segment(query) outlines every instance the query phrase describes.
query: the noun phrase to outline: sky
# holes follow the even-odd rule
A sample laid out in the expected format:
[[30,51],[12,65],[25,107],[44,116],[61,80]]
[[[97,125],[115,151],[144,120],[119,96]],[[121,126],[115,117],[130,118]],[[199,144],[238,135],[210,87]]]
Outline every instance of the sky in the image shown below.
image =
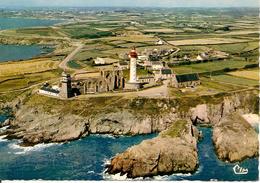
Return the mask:
[[50,7],[54,6],[54,7],[58,6],[79,7],[136,7],[258,7],[258,0],[0,0],[0,7],[10,7],[14,6],[19,7],[35,7],[46,6]]

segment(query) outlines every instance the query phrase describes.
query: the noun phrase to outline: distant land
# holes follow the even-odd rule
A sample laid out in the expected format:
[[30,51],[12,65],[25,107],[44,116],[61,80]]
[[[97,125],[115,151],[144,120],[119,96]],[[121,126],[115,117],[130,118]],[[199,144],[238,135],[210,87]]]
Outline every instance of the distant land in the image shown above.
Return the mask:
[[[255,8],[238,7],[220,8],[216,6],[242,6],[256,1],[202,1],[186,1],[176,4],[172,1],[138,1],[144,7],[121,7],[133,5],[140,6],[135,0],[113,4],[120,1],[109,1],[102,4],[98,1],[89,1],[88,6],[112,6],[114,7],[85,7],[84,1],[43,1],[13,1],[17,8],[0,8],[0,86],[0,158],[0,176],[0,180],[162,180],[239,181],[259,181],[259,138],[259,10]],[[183,4],[193,6],[192,8],[167,8]],[[205,7],[193,7],[199,2]],[[1,0],[0,7],[5,3],[10,1]],[[163,8],[146,6],[168,6]],[[24,5],[34,7],[20,7]]]

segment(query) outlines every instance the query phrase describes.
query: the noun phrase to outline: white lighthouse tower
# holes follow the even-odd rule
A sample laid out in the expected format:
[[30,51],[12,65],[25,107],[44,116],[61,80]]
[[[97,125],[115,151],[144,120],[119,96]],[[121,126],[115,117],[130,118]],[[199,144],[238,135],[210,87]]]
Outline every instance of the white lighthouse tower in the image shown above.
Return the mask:
[[130,62],[130,76],[129,83],[137,83],[137,74],[136,70],[137,66],[137,61],[138,55],[134,47],[129,54]]
[[141,85],[140,84],[137,80],[137,60],[138,56],[137,52],[135,48],[134,48],[130,51],[129,55],[130,61],[130,76],[129,81],[125,84],[125,88],[123,89],[128,90],[136,90],[140,89]]

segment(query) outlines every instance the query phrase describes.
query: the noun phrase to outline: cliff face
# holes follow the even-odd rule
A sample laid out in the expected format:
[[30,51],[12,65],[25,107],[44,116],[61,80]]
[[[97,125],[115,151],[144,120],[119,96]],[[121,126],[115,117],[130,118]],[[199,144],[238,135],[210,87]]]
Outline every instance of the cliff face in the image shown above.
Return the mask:
[[145,177],[149,177],[157,175],[166,175],[178,172],[186,173],[195,171],[198,165],[197,143],[197,139],[194,135],[195,127],[193,127],[191,123],[182,120],[173,122],[173,124],[168,130],[161,132],[159,136],[153,139],[144,141],[140,144],[132,147],[126,150],[125,152],[118,155],[111,160],[111,164],[107,166],[107,173],[114,174],[120,173],[122,175],[126,174],[128,178]]
[[226,160],[232,162],[241,161],[246,158],[256,157],[259,153],[259,146],[258,135],[251,125],[246,121],[237,113],[234,113],[224,118],[214,126],[213,131],[213,141],[216,151],[218,157],[222,160]]
[[23,102],[19,102],[16,106],[15,120],[11,121],[10,127],[5,133],[9,135],[9,138],[21,138],[25,142],[29,144],[35,144],[43,142],[58,142],[77,139],[90,133],[122,135],[126,135],[145,134],[155,132],[160,132],[170,127],[173,121],[180,119],[192,120],[194,122],[209,124],[216,124],[224,117],[231,113],[236,112],[242,114],[255,112],[258,105],[257,90],[251,90],[232,94],[227,96],[222,95],[207,97],[172,99],[155,99],[112,97],[108,98],[97,98],[79,101],[75,100],[71,101],[64,101],[41,96],[35,94]]

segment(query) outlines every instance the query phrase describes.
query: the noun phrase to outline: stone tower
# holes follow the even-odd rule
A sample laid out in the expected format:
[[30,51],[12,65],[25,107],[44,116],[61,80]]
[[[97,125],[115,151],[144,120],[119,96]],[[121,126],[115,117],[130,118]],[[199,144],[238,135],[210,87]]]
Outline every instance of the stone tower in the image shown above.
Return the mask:
[[62,73],[61,86],[60,97],[63,98],[67,99],[68,98],[72,97],[72,89],[71,78],[70,74],[68,74],[64,72]]
[[129,54],[130,62],[130,76],[129,83],[136,83],[137,81],[137,75],[136,71],[137,61],[138,55],[134,47]]

